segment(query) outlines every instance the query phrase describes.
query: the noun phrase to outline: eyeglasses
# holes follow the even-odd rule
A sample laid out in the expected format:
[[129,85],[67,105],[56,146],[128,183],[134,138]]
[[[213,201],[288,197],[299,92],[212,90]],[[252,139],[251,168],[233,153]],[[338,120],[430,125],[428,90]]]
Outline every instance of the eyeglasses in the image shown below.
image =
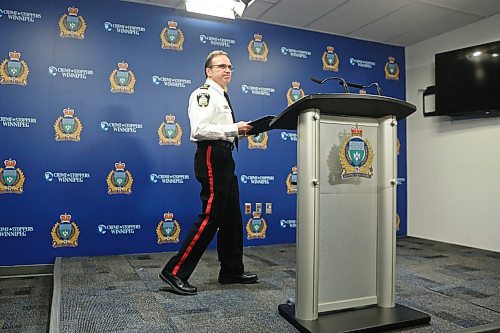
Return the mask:
[[216,67],[221,69],[224,70],[229,69],[229,71],[233,72],[235,69],[232,65],[222,64],[219,64],[215,65],[211,65],[210,68]]

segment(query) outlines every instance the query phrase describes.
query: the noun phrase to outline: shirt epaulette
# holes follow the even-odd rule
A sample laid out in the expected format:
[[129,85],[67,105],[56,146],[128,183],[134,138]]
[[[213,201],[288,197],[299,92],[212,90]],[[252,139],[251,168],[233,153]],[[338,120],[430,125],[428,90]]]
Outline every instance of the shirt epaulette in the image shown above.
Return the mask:
[[198,89],[207,89],[211,86],[209,84],[204,84]]

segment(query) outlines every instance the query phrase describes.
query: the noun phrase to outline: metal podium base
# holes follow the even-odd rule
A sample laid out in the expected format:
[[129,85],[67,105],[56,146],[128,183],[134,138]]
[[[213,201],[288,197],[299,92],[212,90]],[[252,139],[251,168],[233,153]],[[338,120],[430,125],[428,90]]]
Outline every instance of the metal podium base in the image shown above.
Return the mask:
[[324,314],[320,314],[317,320],[300,320],[295,317],[295,306],[288,304],[282,304],[278,306],[279,313],[302,333],[324,333],[347,332],[380,332],[430,323],[431,316],[398,304],[393,308],[383,308],[374,306],[365,308],[341,311]]

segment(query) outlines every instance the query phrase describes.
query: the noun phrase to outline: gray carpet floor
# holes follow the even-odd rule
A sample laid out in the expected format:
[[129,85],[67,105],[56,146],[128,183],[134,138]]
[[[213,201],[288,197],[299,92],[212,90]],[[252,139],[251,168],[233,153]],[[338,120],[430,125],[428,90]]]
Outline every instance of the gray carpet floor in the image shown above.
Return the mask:
[[[197,296],[179,296],[169,292],[169,288],[158,277],[159,270],[173,253],[67,258],[62,259],[62,281],[60,317],[60,331],[65,333],[76,332],[160,332],[191,333],[298,332],[295,328],[278,314],[277,305],[294,296],[295,272],[295,245],[275,245],[245,248],[245,270],[259,274],[260,283],[253,285],[220,285],[217,281],[219,264],[215,250],[207,250],[190,280],[200,290]],[[397,239],[396,302],[400,304],[431,314],[431,324],[397,331],[406,333],[421,332],[443,332],[460,331],[500,321],[500,253],[491,252],[414,238]],[[47,286],[45,292],[25,285],[26,279],[19,283],[0,280],[0,332],[46,332],[47,322],[33,323],[43,317],[48,320],[48,312],[41,309],[50,302],[51,289]]]
[[28,277],[18,278],[0,279],[0,332],[17,332],[48,332],[49,326],[49,319],[52,296],[53,283],[52,276],[42,276],[38,277]]

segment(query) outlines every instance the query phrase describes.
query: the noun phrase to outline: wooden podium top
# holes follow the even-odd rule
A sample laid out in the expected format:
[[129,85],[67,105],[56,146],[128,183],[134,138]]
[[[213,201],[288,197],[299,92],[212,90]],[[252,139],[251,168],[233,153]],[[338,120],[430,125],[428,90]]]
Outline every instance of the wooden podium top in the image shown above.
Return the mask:
[[315,94],[307,95],[297,101],[288,107],[271,121],[269,125],[270,129],[286,129],[295,130],[297,127],[297,122],[300,112],[309,109],[319,109],[321,114],[344,116],[351,116],[377,118],[391,115],[395,116],[397,120],[403,119],[416,111],[416,106],[407,102],[394,98],[376,95],[347,93],[339,93],[337,94]]

